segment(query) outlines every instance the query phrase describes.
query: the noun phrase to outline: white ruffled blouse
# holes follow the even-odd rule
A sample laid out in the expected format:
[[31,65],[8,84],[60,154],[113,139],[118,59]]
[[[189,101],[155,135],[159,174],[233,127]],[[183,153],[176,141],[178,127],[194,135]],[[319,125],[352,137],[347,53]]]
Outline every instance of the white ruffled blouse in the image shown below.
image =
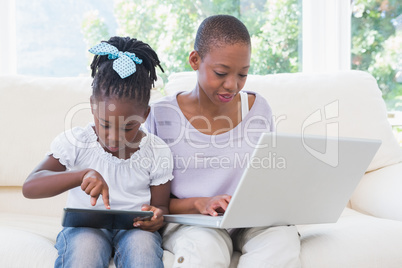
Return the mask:
[[[147,130],[142,129],[146,134],[140,143],[139,148],[129,159],[120,159],[105,151],[97,140],[98,138],[93,128],[93,124],[88,124],[85,128],[77,127],[59,134],[54,140],[51,145],[51,149],[48,154],[59,160],[61,164],[65,166],[68,171],[90,168],[94,169],[102,175],[109,187],[109,198],[111,209],[131,210],[140,210],[142,204],[149,204],[151,199],[150,186],[156,186],[167,182],[173,179],[172,171],[173,165],[172,155],[170,150],[166,143],[156,136],[145,131]],[[90,197],[79,187],[69,190],[67,203],[67,207],[74,208],[88,208],[105,209],[101,195],[98,199],[95,208],[90,205]]]

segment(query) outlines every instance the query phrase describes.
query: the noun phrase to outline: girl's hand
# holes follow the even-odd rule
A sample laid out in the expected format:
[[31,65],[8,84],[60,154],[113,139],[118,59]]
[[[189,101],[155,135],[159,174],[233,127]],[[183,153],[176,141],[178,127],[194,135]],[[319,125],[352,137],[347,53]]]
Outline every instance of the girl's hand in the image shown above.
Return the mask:
[[222,213],[226,210],[229,203],[231,199],[231,195],[226,195],[213,196],[215,197],[207,198],[200,198],[200,199],[196,201],[195,205],[199,212],[202,214],[214,216],[218,216],[218,213]]
[[134,226],[146,231],[154,232],[158,230],[164,225],[163,212],[162,210],[154,206],[143,204],[141,210],[144,211],[151,211],[154,213],[153,217],[149,220],[143,221],[134,219],[133,227]]
[[109,191],[108,186],[101,174],[96,171],[91,169],[83,175],[81,186],[81,189],[86,192],[86,194],[90,195],[91,197],[90,201],[92,206],[95,206],[99,195],[102,195],[103,202],[106,208],[106,209],[110,209],[109,196]]

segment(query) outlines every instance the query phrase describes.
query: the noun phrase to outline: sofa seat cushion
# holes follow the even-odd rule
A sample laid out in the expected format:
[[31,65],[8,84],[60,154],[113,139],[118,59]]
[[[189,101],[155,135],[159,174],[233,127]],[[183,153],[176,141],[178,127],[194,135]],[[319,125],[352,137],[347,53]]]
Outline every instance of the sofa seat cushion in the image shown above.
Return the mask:
[[0,267],[53,267],[55,260],[57,257],[57,251],[54,246],[54,243],[45,237],[28,231],[21,230],[10,228],[2,228],[0,230],[0,236],[1,240],[0,247],[0,252],[2,252],[2,257],[0,261]]
[[7,229],[12,229],[18,231],[29,232],[49,241],[51,243],[55,244],[57,235],[62,229],[60,217],[43,216],[6,213],[0,212],[0,230]]
[[302,244],[301,255],[302,267],[317,268],[360,267],[369,268],[388,267],[386,268],[401,267],[402,259],[402,222],[378,218],[360,213],[351,209],[346,208],[337,223],[333,224],[322,224],[298,226],[301,237]]
[[[14,267],[18,268],[27,267],[38,267],[42,268],[53,267],[58,254],[56,248],[54,247],[58,233],[62,230],[61,221],[60,217],[56,217],[29,215],[10,213],[4,213],[0,212],[0,253],[1,251],[0,267]],[[171,267],[174,261],[174,254],[164,250],[163,261],[166,267]],[[115,267],[112,259],[109,268]]]
[[[382,219],[362,214],[351,209],[346,208],[337,223],[331,224],[303,225],[297,226],[301,236],[301,260],[304,267],[324,267],[328,268],[337,267],[398,267],[402,261],[402,239],[402,222]],[[61,229],[60,218],[54,217],[37,216],[7,213],[0,213],[0,252],[2,252],[1,267],[53,267],[57,255],[57,251],[54,246],[57,235]],[[165,251],[163,258],[166,267],[170,267],[175,260],[172,253]],[[231,267],[235,267],[239,257],[239,252],[233,254]],[[109,267],[114,267],[113,260]]]
[[57,258],[57,251],[54,246],[57,235],[61,229],[60,218],[56,217],[52,217],[29,215],[6,213],[0,213],[0,251],[2,255],[0,262],[0,267],[53,267],[55,259]]

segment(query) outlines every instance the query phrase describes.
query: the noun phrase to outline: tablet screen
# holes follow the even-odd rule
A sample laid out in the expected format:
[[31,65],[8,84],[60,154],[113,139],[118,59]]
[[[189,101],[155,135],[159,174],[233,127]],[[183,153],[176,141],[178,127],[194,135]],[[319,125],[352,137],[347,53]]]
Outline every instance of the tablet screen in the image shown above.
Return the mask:
[[153,211],[136,211],[114,210],[107,210],[85,209],[64,208],[64,216],[62,222],[62,227],[89,227],[93,228],[114,229],[130,229],[134,228],[133,224],[135,218],[139,218],[142,220],[149,220],[153,215]]

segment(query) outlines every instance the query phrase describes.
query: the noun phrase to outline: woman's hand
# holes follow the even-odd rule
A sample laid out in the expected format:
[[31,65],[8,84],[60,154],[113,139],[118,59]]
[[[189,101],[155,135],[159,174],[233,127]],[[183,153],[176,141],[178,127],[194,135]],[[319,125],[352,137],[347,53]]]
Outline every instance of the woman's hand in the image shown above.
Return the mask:
[[231,195],[221,195],[208,198],[202,198],[198,199],[195,203],[195,206],[201,214],[216,216],[218,216],[218,213],[222,213],[226,210],[229,203],[231,199]]
[[91,196],[91,197],[90,201],[92,206],[95,206],[98,198],[99,198],[99,195],[102,195],[103,202],[106,208],[106,209],[110,209],[109,196],[109,191],[108,186],[101,174],[96,171],[92,169],[90,169],[90,170],[86,172],[82,178],[81,189],[87,194]]
[[138,220],[134,219],[133,227],[134,226],[146,231],[154,232],[160,229],[164,224],[163,211],[160,209],[154,206],[143,204],[141,210],[144,211],[151,211],[154,213],[153,217],[149,220]]

